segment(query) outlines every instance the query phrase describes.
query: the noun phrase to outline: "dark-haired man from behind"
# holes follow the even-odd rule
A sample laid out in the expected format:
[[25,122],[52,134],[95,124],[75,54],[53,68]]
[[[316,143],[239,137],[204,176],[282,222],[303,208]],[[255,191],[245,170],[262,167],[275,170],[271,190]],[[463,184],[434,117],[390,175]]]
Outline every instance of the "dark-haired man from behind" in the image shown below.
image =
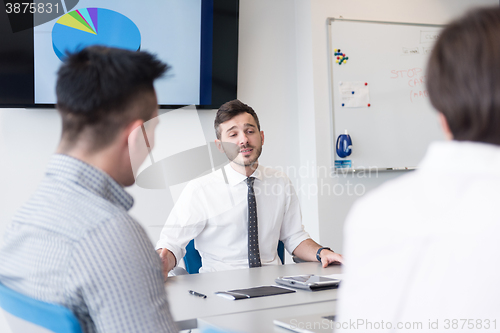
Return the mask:
[[[45,177],[29,201],[22,207],[5,233],[5,241],[0,253],[0,282],[9,288],[34,298],[65,306],[75,314],[85,332],[175,332],[176,328],[171,317],[164,287],[160,261],[143,228],[126,212],[133,206],[133,198],[122,188],[134,184],[131,157],[140,160],[147,156],[137,156],[135,144],[140,141],[141,126],[157,116],[158,108],[153,82],[165,73],[169,67],[146,52],[134,52],[102,47],[91,47],[69,55],[59,70],[57,82],[57,108],[62,118],[62,137],[57,151],[48,165]],[[147,128],[154,132],[154,124]]]
[[433,143],[416,171],[383,185],[358,201],[348,216],[345,229],[346,255],[345,276],[340,289],[337,321],[336,326],[346,331],[379,332],[461,332],[498,331],[500,327],[500,270],[497,265],[500,260],[500,60],[500,11],[498,7],[473,11],[448,25],[441,33],[431,53],[427,70],[427,85],[431,102],[439,114],[444,132],[449,140]]

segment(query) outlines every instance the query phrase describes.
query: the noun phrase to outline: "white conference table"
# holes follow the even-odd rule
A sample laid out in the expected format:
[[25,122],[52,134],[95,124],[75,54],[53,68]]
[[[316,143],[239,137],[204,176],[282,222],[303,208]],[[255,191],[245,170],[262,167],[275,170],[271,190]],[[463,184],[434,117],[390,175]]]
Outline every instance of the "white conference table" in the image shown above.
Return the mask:
[[260,333],[264,332],[285,333],[290,333],[290,331],[281,327],[274,325],[273,320],[277,319],[302,328],[306,328],[310,325],[318,325],[319,328],[325,328],[320,332],[326,332],[331,333],[334,327],[332,323],[327,322],[318,315],[318,321],[306,321],[302,316],[322,314],[323,315],[334,315],[336,308],[336,301],[324,301],[314,303],[286,306],[270,309],[252,311],[248,312],[208,317],[198,318],[198,327],[203,330],[210,327],[224,330],[228,332],[236,333]]
[[[275,278],[288,275],[314,274],[320,275],[341,274],[341,267],[337,265],[332,265],[324,269],[319,262],[308,262],[306,263],[266,266],[258,268],[233,270],[227,271],[176,276],[168,278],[166,284],[167,295],[173,317],[180,330],[198,328],[198,318],[235,314],[290,306],[332,301],[337,299],[337,289],[312,292],[303,290],[298,290],[294,293],[233,301],[213,294],[218,291],[222,291],[268,285],[275,285]],[[189,289],[207,295],[206,299],[188,294]]]

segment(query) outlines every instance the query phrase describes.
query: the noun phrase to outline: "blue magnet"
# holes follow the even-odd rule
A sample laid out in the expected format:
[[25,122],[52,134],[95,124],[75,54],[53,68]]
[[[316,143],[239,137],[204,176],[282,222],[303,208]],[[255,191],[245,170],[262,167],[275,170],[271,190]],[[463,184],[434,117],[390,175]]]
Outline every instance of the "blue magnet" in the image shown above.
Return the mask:
[[352,95],[353,94],[356,92],[352,91]]

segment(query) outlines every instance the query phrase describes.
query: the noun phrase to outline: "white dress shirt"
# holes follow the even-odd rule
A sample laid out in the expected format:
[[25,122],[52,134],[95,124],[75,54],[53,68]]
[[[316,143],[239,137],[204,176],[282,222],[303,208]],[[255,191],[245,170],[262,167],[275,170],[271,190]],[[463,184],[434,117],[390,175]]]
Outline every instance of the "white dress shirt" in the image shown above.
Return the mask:
[[[247,177],[235,171],[229,164],[223,168],[190,182],[181,194],[165,224],[156,248],[168,248],[175,256],[178,262],[185,254],[185,248],[190,240],[195,239],[195,246],[202,258],[202,267],[199,272],[206,272],[248,267],[248,209],[247,198],[248,188],[245,181]],[[259,244],[262,265],[281,264],[277,251],[278,241],[282,240],[288,252],[292,253],[301,242],[311,237],[304,230],[301,220],[301,214],[298,199],[292,184],[286,175],[274,169],[259,166],[252,176],[256,178],[254,184],[257,208]]]
[[[402,331],[467,332],[482,331],[488,326],[487,331],[500,331],[500,323],[500,221],[500,146],[479,143],[450,141],[432,144],[418,170],[387,183],[358,201],[348,216],[345,231],[345,275],[340,289],[337,325],[344,325],[347,331]],[[371,322],[371,326],[348,325],[358,320]]]

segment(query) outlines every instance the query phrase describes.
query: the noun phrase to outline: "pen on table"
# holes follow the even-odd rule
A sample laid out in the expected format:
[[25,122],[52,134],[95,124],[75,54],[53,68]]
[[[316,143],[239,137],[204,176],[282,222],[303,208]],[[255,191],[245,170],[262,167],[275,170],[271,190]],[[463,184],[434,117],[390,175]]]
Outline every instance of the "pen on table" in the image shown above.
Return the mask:
[[414,170],[417,168],[413,167],[401,167],[397,168],[386,168],[387,171],[397,171],[410,170]]
[[192,295],[203,298],[207,298],[207,296],[205,295],[192,290],[187,291]]

